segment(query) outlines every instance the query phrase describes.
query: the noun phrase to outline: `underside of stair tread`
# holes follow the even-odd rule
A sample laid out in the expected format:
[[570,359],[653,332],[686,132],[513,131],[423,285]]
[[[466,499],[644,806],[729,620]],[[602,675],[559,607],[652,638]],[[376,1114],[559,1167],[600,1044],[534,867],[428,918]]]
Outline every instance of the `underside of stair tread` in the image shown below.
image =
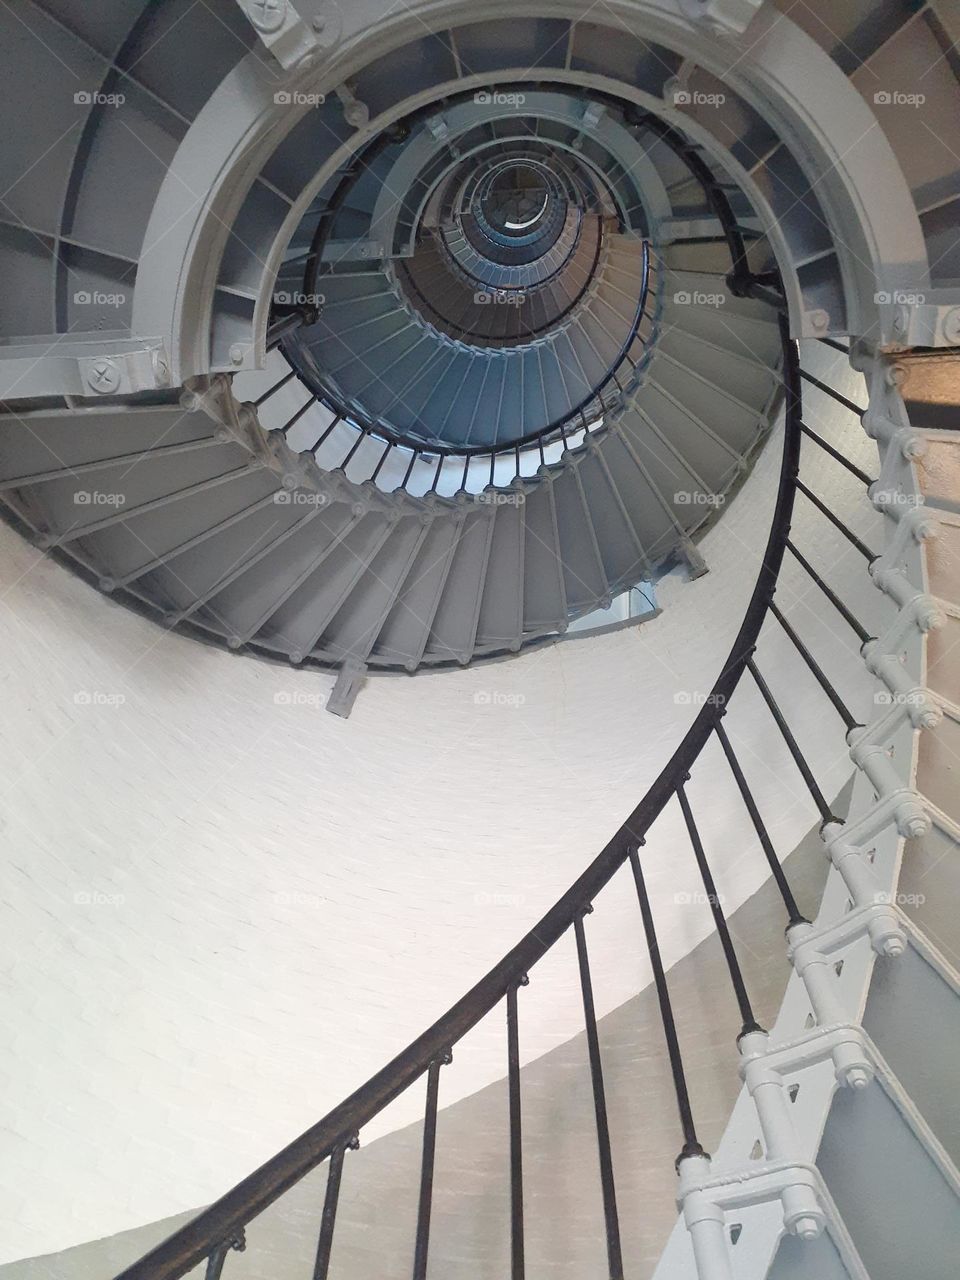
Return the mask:
[[[779,377],[775,365],[763,366],[760,349],[772,355],[767,325],[738,315],[734,323],[769,344],[741,359],[720,349],[730,336],[707,323],[721,308],[701,314],[669,300],[663,313],[664,338],[626,404],[589,441],[517,487],[455,502],[441,498],[419,514],[402,492],[376,500],[317,469],[309,490],[283,488],[283,463],[252,453],[249,438],[219,427],[205,414],[162,407],[77,418],[57,412],[31,417],[29,428],[12,426],[0,445],[6,500],[49,543],[63,542],[110,587],[131,590],[165,617],[184,618],[237,648],[249,645],[302,660],[338,663],[348,658],[377,666],[462,663],[481,653],[516,650],[528,639],[564,629],[569,619],[599,606],[669,561],[683,541],[708,524],[767,428]],[[585,385],[600,356],[572,349],[561,376],[568,393]],[[491,372],[474,367],[460,375],[460,397],[471,411]],[[87,477],[114,505],[85,509],[74,502],[78,478]],[[503,412],[520,412],[524,387],[510,385],[501,372],[495,391]],[[544,387],[544,348],[533,347],[538,363],[526,389]],[[437,387],[423,375],[409,389],[427,404]]]

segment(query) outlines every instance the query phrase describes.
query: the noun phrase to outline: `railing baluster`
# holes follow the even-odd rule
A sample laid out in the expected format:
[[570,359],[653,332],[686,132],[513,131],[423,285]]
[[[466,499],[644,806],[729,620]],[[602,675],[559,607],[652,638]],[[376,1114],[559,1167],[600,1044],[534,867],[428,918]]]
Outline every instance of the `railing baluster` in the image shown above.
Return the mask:
[[852,474],[868,487],[875,481],[849,460],[839,451],[805,423],[801,421],[799,425],[801,431],[822,448],[827,453],[840,463]]
[[375,483],[387,457],[393,447],[390,441],[387,441],[382,454],[370,478]]
[[860,638],[861,642],[865,643],[872,638],[855,617],[828,585],[817,573],[788,537],[785,541],[786,546],[827,598]]
[[311,452],[315,455],[340,422],[344,420],[337,414],[311,448]]
[[802,368],[799,371],[801,377],[824,392],[853,413],[862,416],[867,410],[863,407],[859,406]]
[[831,811],[789,727],[766,682],[757,668],[752,656],[746,663],[772,715],[821,815],[823,823],[840,821]]
[[630,847],[629,857],[637,891],[649,958],[651,963],[671,1069],[683,1137],[683,1145],[676,1163],[687,1157],[707,1155],[697,1137],[670,998],[648,895],[636,847]]
[[313,1276],[313,1280],[327,1280],[331,1253],[344,1156],[347,1148],[355,1149],[360,1145],[355,1134],[345,1145],[338,1146],[332,1153],[329,1159],[328,1173]]
[[367,437],[365,431],[361,430],[358,434],[356,440],[339,466],[339,469],[344,472],[349,465],[361,445]]
[[722,724],[718,721],[715,731],[726,756],[765,855],[787,911],[789,926],[808,922],[799,909],[781,864],[774,849],[753,796],[750,791],[735,753]]
[[316,402],[314,398],[310,397],[279,430],[285,437],[292,428],[304,415],[312,405]]
[[741,1036],[763,1030],[755,1019],[739,963],[720,902],[719,897],[683,783],[677,785],[676,794],[682,811],[705,891],[726,961],[741,1017]]
[[258,408],[279,390],[290,382],[298,375],[296,369],[292,369],[253,402],[254,407]]
[[848,732],[853,729],[860,726],[848,709],[833,685],[829,680],[804,643],[776,605],[772,600],[769,606],[770,611],[777,619],[840,716],[844,721]]
[[428,1068],[419,1199],[413,1274],[413,1280],[425,1280],[427,1264],[432,1201],[434,1164],[436,1137],[439,1078],[441,1066],[452,1059],[449,1053],[442,1058],[435,1059]]
[[805,495],[856,548],[870,563],[877,558],[876,553],[863,543],[803,482],[796,478],[794,482],[797,489]]
[[[511,1224],[511,1280],[524,1280],[525,1271],[523,1199],[521,1108],[517,991],[517,987],[513,986],[507,992],[508,1071],[510,1138]],[[525,977],[520,985],[527,984]]]
[[601,1187],[605,1220],[608,1266],[610,1280],[623,1280],[623,1268],[608,1122],[599,1043],[594,1003],[582,913],[574,918],[575,933],[596,1120]]
[[241,1227],[232,1235],[215,1248],[208,1257],[204,1274],[204,1280],[219,1280],[223,1269],[227,1253],[231,1250],[244,1251],[246,1247],[245,1230]]
[[833,339],[824,337],[820,339],[823,344],[832,348],[837,351],[849,356],[850,352],[850,348]]

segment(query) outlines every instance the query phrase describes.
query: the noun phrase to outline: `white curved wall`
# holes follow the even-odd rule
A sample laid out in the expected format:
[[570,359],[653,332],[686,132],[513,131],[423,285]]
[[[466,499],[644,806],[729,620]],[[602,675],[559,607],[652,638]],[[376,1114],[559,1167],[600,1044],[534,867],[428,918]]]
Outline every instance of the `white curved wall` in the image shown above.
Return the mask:
[[[640,629],[574,642],[483,669],[368,682],[349,722],[322,712],[331,677],[244,660],[164,632],[99,596],[4,529],[0,615],[6,661],[2,752],[6,903],[2,1122],[9,1135],[0,1180],[0,1261],[49,1252],[208,1202],[335,1104],[433,1020],[529,928],[584,867],[651,783],[697,708],[675,702],[675,691],[707,692],[740,621],[766,536],[778,457],[773,447],[703,545],[712,572],[695,583],[664,582],[662,617]],[[807,830],[815,813],[757,695],[746,687],[727,718],[758,800],[784,856]],[[688,788],[730,910],[764,880],[765,866],[718,752],[707,754]],[[692,856],[674,812],[664,815],[644,853],[666,960],[675,962],[710,931],[709,909],[682,901],[698,889]],[[781,637],[766,635],[759,658],[831,795],[849,774],[839,721]],[[599,1013],[615,1008],[650,980],[640,956],[638,911],[627,880],[618,877],[587,924]],[[534,971],[524,1003],[523,1056],[530,1061],[581,1028],[572,939]],[[779,598],[840,685],[869,697],[853,638],[792,565]],[[870,624],[884,600],[866,584],[863,563],[799,497],[794,535]],[[443,1106],[504,1074],[501,1020],[473,1034],[443,1078]],[[862,532],[877,522],[850,476],[805,445],[805,475]],[[836,439],[838,417],[814,390],[806,398],[810,424]],[[876,451],[847,414],[844,440],[873,471]],[[377,1132],[417,1117],[420,1089],[390,1109]]]

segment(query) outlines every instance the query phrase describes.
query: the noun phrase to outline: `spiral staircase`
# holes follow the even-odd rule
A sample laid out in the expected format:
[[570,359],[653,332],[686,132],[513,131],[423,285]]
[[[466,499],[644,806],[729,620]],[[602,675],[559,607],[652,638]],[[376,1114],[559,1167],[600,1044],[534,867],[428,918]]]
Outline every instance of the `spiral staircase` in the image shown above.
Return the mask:
[[[955,860],[960,814],[949,779],[960,697],[945,679],[960,610],[956,556],[960,311],[960,17],[953,3],[623,0],[587,12],[562,0],[527,4],[138,0],[10,0],[0,11],[8,117],[0,214],[0,509],[6,522],[97,590],[166,628],[243,655],[334,672],[330,709],[347,715],[365,679],[498,660],[601,626],[619,597],[709,571],[701,544],[771,450],[779,453],[776,495],[757,580],[733,647],[654,786],[547,916],[434,1026],[310,1130],[139,1259],[122,1258],[121,1280],[374,1274],[362,1248],[337,1236],[338,1200],[366,1127],[411,1087],[427,1088],[412,1256],[375,1260],[383,1276],[653,1276],[666,1280],[947,1280],[960,1254],[960,1135],[948,1102],[958,1049],[957,976],[902,901],[913,848],[936,837]],[[615,875],[632,880],[681,1135],[676,1227],[639,1250],[619,1199],[584,919]],[[535,1250],[525,1229],[520,1011],[538,962],[572,931],[589,1058],[603,1271]],[[666,807],[679,805],[737,1007],[741,1090],[712,1158],[701,1145],[643,861]],[[431,1249],[440,1078],[459,1042],[491,1012],[504,1016],[509,1126],[507,1254]],[[774,1025],[761,1028],[689,794],[709,746],[730,772],[785,915],[791,972]],[[734,732],[749,686],[788,749],[829,868],[818,910],[804,916],[738,758]],[[832,753],[849,752],[855,778],[848,810],[839,815],[798,742],[766,658],[772,632],[800,662]],[[797,573],[874,682],[871,705],[841,687],[777,590]],[[857,481],[864,517],[882,517],[873,542],[816,490],[817,467],[840,468]],[[830,587],[833,565],[852,550],[879,599],[876,624]],[[793,531],[799,507],[821,528],[811,549]],[[860,422],[877,447],[877,475],[863,471]],[[665,1138],[655,1154],[662,1184],[674,1178]]]

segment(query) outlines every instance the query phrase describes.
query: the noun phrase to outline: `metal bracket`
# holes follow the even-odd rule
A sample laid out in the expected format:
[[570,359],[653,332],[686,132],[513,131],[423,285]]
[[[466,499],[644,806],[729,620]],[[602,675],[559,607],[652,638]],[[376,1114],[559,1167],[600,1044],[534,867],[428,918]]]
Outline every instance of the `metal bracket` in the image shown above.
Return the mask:
[[960,308],[956,304],[956,300],[938,301],[927,291],[898,289],[891,292],[883,292],[876,295],[876,301],[880,310],[882,331],[882,346],[887,350],[894,351],[916,347],[939,348],[960,346]]
[[159,338],[142,340],[120,337],[114,339],[99,336],[89,341],[75,337],[68,341],[53,340],[48,343],[35,343],[0,348],[0,400],[16,400],[43,396],[92,397],[123,395],[170,387],[170,368],[163,341]]
[[262,44],[285,70],[305,69],[312,65],[321,46],[318,36],[322,34],[326,37],[322,43],[328,47],[333,34],[330,18],[319,14],[309,23],[301,16],[290,0],[238,0],[239,5],[255,29]]
[[348,662],[341,667],[335,684],[326,704],[326,710],[345,719],[349,716],[366,676],[366,665],[362,663]]
[[681,0],[680,8],[692,21],[705,25],[719,35],[738,36],[744,32],[761,6],[764,0]]

